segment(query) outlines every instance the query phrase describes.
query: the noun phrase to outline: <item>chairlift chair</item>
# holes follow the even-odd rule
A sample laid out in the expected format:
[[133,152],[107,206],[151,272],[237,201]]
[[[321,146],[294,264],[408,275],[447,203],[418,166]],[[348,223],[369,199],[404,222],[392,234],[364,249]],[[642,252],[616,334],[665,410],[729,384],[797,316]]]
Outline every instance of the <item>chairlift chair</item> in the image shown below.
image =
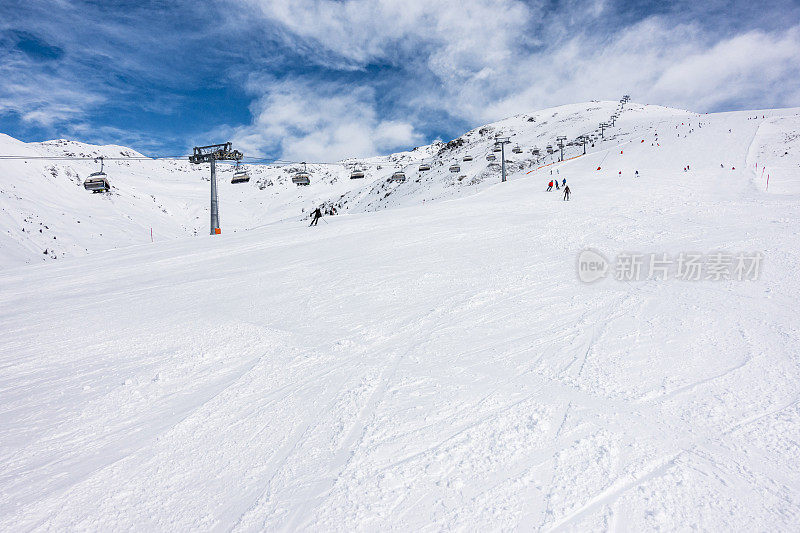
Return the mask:
[[498,144],[496,144],[493,149],[493,152],[500,152],[502,151],[502,147]]
[[310,175],[306,169],[306,163],[303,161],[304,169],[301,171],[296,172],[292,178],[293,183],[299,186],[305,186],[310,185]]
[[104,163],[102,157],[100,157],[101,167],[100,171],[92,173],[87,177],[83,184],[84,188],[92,193],[105,192],[110,191],[110,183],[107,175],[103,170]]
[[457,164],[453,164],[455,165],[451,165],[449,169],[451,173],[456,173],[460,172],[460,166]]
[[465,155],[463,158],[463,161],[466,162],[473,161],[473,156],[469,155]]
[[350,179],[361,179],[365,177],[365,172],[364,174],[363,170],[357,169],[355,169],[351,172]]
[[517,145],[512,150],[513,153],[519,154],[523,152],[522,148],[521,147]]
[[553,154],[554,151],[552,145],[547,145],[546,150],[548,154]]
[[423,163],[419,165],[418,171],[421,172],[428,171],[432,168],[431,167],[430,165],[426,163]]
[[492,153],[490,153],[486,155],[486,160],[489,161],[494,161],[496,160],[496,156]]
[[388,180],[390,182],[399,182],[401,183],[406,181],[406,177],[404,172],[400,170],[394,172]]
[[105,173],[100,172],[96,172],[89,175],[83,183],[84,188],[94,193],[102,192],[106,192],[110,190],[110,184]]
[[248,173],[244,169],[240,167],[239,161],[237,161],[235,165],[234,174],[231,180],[232,185],[233,184],[250,182],[250,177]]

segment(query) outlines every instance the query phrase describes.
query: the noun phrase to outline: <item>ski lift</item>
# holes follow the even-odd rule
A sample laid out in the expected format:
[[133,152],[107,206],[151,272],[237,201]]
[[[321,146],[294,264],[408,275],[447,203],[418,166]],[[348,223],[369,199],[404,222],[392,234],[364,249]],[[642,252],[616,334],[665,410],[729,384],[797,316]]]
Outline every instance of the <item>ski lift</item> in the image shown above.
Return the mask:
[[541,152],[539,148],[538,147],[534,147],[531,151],[532,155],[537,156],[539,156]]
[[473,156],[469,155],[465,155],[463,158],[463,161],[466,162],[473,161]]
[[355,169],[351,171],[350,179],[361,179],[365,177],[365,174],[363,170],[359,169]]
[[455,165],[451,165],[449,169],[451,173],[456,173],[460,172],[460,166],[457,164],[453,164]]
[[522,153],[523,152],[522,148],[518,145],[516,145],[512,150],[513,153],[518,154]]
[[306,169],[306,163],[303,161],[304,169],[301,171],[296,172],[292,179],[293,183],[299,186],[306,186],[310,184],[310,175]]
[[92,173],[87,177],[83,184],[84,188],[94,193],[101,192],[105,192],[109,191],[111,186],[106,173],[103,170],[104,164],[103,157],[98,157],[101,163],[101,167],[100,171]]
[[546,150],[548,154],[553,154],[554,151],[552,145],[547,145]]
[[401,183],[406,181],[406,177],[404,172],[401,170],[399,170],[394,172],[388,180],[390,182],[399,182]]
[[496,144],[493,149],[493,152],[501,152],[502,150],[502,149],[501,145],[497,144]]
[[231,180],[231,184],[241,183],[245,183],[250,181],[250,176],[245,170],[240,167],[239,161],[236,161],[234,172],[234,174]]
[[431,167],[430,165],[426,163],[423,163],[419,165],[418,171],[421,172],[428,171],[432,168]]
[[486,155],[486,160],[489,161],[494,161],[496,160],[496,156],[492,153],[490,153]]

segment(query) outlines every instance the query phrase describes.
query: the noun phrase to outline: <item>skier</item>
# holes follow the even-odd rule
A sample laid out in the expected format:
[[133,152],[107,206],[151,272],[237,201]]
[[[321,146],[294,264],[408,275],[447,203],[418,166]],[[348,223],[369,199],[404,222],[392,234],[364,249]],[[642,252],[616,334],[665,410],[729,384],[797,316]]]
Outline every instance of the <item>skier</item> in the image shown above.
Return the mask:
[[639,177],[639,173],[637,169],[635,172],[635,178],[638,178]]
[[558,179],[555,179],[554,182],[556,189],[557,190],[559,190],[559,186]]
[[568,201],[569,200],[570,192],[571,192],[569,186],[565,186],[564,191],[564,201]]
[[622,173],[620,170],[619,172],[619,176],[621,179],[622,175]]
[[553,182],[552,180],[551,180],[548,185],[547,191],[551,191],[552,190]]
[[566,180],[565,177],[562,181],[562,187],[566,187]]
[[315,211],[313,213],[313,219],[309,227],[318,225],[318,220],[322,218],[322,215],[321,210],[318,206]]

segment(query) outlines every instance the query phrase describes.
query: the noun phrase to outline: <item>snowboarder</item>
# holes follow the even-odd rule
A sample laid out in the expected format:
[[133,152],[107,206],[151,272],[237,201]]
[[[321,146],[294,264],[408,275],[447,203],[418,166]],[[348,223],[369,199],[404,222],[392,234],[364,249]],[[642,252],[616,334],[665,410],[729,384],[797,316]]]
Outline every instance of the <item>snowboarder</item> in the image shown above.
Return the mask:
[[548,185],[547,191],[551,191],[552,190],[553,182],[552,180],[551,180]]
[[313,213],[313,219],[309,227],[318,225],[318,220],[322,218],[322,215],[321,210],[318,206],[315,211]]
[[569,200],[570,192],[571,192],[569,187],[567,185],[564,189],[564,201],[568,201]]

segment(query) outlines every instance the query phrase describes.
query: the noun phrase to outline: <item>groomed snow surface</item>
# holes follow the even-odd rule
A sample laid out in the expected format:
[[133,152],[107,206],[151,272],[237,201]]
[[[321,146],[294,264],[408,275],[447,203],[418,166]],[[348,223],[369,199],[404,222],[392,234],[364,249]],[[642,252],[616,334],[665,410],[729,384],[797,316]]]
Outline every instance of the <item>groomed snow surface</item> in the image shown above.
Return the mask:
[[[0,285],[0,531],[365,530],[624,530],[796,531],[800,520],[800,317],[798,157],[785,133],[797,130],[797,109],[705,115],[679,114],[626,119],[627,137],[580,158],[527,173],[529,167],[468,197],[326,218],[316,229],[295,219],[242,232],[145,244],[1,271]],[[620,253],[761,252],[764,267],[755,281],[686,281],[670,279],[606,280],[584,285],[576,276],[576,258],[588,246],[612,258]],[[571,185],[572,200],[545,190],[551,171]],[[760,165],[779,166],[786,168],[765,192]]]

